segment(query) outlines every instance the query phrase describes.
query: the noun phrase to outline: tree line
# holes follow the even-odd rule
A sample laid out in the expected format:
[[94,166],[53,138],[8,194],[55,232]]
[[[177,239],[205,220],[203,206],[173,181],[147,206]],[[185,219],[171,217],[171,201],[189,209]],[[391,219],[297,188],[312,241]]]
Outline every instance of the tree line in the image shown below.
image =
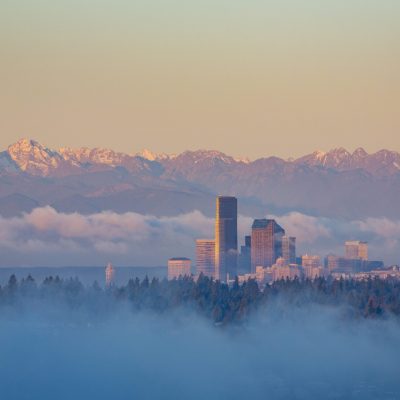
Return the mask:
[[28,311],[31,304],[49,304],[53,307],[62,307],[71,311],[83,311],[92,318],[114,312],[123,304],[128,306],[132,312],[150,311],[161,314],[180,309],[193,310],[217,325],[240,324],[245,323],[253,314],[267,312],[277,305],[294,309],[308,305],[341,306],[346,314],[353,318],[383,318],[400,315],[400,282],[392,279],[382,280],[377,278],[360,281],[342,279],[338,280],[321,278],[313,280],[304,279],[284,280],[277,281],[270,285],[260,288],[256,281],[251,279],[241,284],[237,280],[230,286],[203,275],[196,279],[189,277],[182,277],[172,280],[154,278],[130,279],[126,285],[103,288],[96,282],[89,286],[84,286],[78,278],[61,279],[57,276],[50,276],[37,283],[30,275],[18,281],[13,274],[6,285],[0,287],[0,312],[24,310]]

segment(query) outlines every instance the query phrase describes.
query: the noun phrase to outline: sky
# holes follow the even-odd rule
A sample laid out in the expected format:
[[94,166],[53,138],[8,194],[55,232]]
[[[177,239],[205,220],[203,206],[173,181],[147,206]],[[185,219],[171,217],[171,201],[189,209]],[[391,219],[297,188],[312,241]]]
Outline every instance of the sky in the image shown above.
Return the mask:
[[175,153],[190,149],[217,149],[233,155],[254,158],[272,154],[283,157],[299,156],[317,149],[327,150],[342,146],[352,150],[360,146],[371,152],[383,148],[400,151],[400,2],[396,0],[205,0],[201,1],[159,0],[134,1],[120,0],[35,0],[2,0],[0,7],[0,111],[0,149],[22,137],[34,138],[50,147],[71,146],[107,147],[132,153],[148,148],[157,152]]

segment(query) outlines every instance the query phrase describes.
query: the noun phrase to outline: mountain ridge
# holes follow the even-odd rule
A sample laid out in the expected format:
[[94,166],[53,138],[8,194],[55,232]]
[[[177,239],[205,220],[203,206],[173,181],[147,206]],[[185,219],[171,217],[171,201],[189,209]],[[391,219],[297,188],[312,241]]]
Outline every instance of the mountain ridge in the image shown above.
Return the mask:
[[264,216],[268,213],[278,214],[292,211],[300,211],[310,215],[343,218],[353,218],[381,217],[398,218],[400,211],[400,154],[394,151],[384,150],[371,154],[360,148],[351,153],[343,148],[334,149],[328,152],[317,151],[291,161],[272,156],[250,161],[246,159],[238,159],[216,150],[186,151],[177,155],[157,154],[149,151],[133,154],[128,154],[100,148],[50,149],[33,140],[21,139],[0,154],[0,214],[6,216],[26,212],[35,207],[49,205],[62,212],[77,212],[85,214],[107,210],[122,212],[132,211],[157,215],[175,215],[197,209],[210,216],[214,213],[215,194],[235,195],[240,198],[241,213],[251,216]]
[[0,154],[0,172],[25,172],[32,175],[46,176],[75,174],[80,172],[110,168],[123,167],[132,172],[139,172],[160,173],[160,165],[165,168],[186,163],[192,165],[196,164],[214,166],[225,164],[232,166],[270,165],[274,162],[278,165],[284,166],[291,165],[328,168],[344,171],[362,169],[373,175],[382,176],[397,174],[400,170],[400,152],[383,149],[374,153],[368,153],[361,146],[352,153],[342,147],[333,149],[327,152],[319,150],[295,159],[286,160],[275,156],[262,157],[254,160],[236,158],[219,151],[202,149],[183,152],[179,154],[154,153],[146,149],[135,154],[124,153],[105,148],[71,148],[65,147],[55,150],[46,147],[34,140],[24,138],[11,145]]

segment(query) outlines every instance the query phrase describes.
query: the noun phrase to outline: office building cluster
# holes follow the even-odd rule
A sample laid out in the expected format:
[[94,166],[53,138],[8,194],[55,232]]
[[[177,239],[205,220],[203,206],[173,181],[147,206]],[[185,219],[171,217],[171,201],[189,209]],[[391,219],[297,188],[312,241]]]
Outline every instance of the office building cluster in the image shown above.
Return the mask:
[[325,258],[325,267],[329,273],[335,276],[342,276],[344,277],[374,270],[382,269],[384,266],[382,261],[370,261],[368,258],[368,243],[361,241],[347,241],[345,244],[345,256],[339,256],[331,254]]
[[214,239],[196,239],[196,272],[192,271],[191,260],[187,258],[171,258],[168,262],[168,279],[191,274],[198,275],[202,274],[223,282],[232,282],[237,276],[240,282],[255,278],[259,284],[266,284],[282,279],[308,278],[313,279],[331,274],[341,275],[346,274],[354,274],[381,268],[384,263],[368,260],[368,243],[359,241],[349,241],[345,243],[345,256],[328,255],[323,262],[320,256],[304,254],[300,257],[296,257],[296,238],[287,234],[284,228],[273,219],[255,219],[252,224],[250,233],[244,237],[244,243],[238,252],[238,226],[237,222],[238,204],[236,197],[226,196],[218,196],[216,200],[215,235]]

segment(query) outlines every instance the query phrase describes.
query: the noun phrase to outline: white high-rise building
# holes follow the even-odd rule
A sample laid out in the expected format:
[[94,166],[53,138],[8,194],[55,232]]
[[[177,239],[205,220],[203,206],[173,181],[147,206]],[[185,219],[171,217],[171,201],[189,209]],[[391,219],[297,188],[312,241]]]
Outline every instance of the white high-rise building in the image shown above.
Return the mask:
[[105,282],[107,287],[110,287],[114,282],[115,274],[115,270],[111,263],[110,263],[106,266],[105,271]]

